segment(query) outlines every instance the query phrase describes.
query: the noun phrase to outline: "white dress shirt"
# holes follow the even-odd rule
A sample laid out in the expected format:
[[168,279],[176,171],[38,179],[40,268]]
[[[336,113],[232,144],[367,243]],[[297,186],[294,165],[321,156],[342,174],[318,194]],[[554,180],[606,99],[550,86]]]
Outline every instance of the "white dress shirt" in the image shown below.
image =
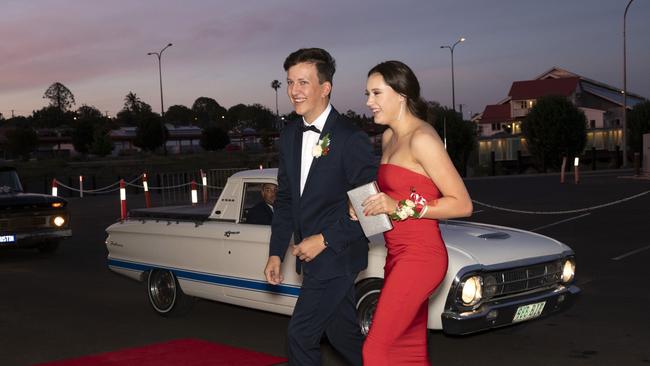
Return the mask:
[[[312,154],[312,149],[318,142],[320,135],[313,131],[307,131],[303,133],[301,162],[300,185],[300,194],[302,195],[312,162],[314,158]],[[313,125],[321,131],[323,131],[324,125],[332,108],[330,103],[326,108],[316,119],[311,125]],[[303,123],[306,125],[310,125],[303,119]]]

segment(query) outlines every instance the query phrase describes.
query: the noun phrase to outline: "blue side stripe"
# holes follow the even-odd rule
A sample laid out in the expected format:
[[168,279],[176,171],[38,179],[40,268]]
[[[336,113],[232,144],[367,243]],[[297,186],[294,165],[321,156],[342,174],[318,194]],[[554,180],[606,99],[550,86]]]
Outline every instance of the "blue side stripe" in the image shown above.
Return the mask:
[[208,273],[189,271],[181,269],[147,264],[113,259],[108,259],[108,265],[121,268],[138,271],[147,271],[153,268],[159,268],[171,270],[177,278],[206,283],[214,284],[228,287],[237,288],[255,291],[272,293],[295,297],[299,295],[300,291],[299,287],[287,285],[271,285],[265,282],[257,281],[249,279],[219,275]]

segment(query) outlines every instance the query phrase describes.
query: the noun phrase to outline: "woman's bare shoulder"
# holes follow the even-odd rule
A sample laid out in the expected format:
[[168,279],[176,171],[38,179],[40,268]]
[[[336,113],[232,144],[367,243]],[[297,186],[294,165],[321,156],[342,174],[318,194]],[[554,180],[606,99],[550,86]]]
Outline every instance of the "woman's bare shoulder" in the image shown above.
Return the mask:
[[419,147],[423,145],[433,146],[437,146],[442,144],[440,137],[432,125],[421,120],[419,125],[414,131],[410,143],[411,147]]

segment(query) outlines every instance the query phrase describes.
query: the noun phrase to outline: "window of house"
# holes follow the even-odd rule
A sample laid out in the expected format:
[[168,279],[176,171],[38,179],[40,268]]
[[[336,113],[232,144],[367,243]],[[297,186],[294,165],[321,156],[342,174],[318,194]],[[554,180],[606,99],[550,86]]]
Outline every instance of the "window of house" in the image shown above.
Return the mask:
[[620,123],[620,119],[616,119],[614,122],[615,126],[619,126],[621,125]]
[[593,129],[596,127],[596,121],[594,120],[590,120],[589,122],[589,126],[592,130]]
[[519,101],[519,105],[520,109],[527,109],[527,101]]

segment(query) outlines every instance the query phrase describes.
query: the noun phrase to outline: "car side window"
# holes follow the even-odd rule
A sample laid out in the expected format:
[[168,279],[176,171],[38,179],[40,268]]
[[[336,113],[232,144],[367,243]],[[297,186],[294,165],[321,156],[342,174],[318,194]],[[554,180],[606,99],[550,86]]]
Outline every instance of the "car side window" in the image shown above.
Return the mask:
[[246,183],[244,187],[242,209],[239,222],[244,223],[262,225],[270,225],[273,217],[273,204],[275,200],[275,195],[277,191],[277,187],[275,184],[267,183]]

